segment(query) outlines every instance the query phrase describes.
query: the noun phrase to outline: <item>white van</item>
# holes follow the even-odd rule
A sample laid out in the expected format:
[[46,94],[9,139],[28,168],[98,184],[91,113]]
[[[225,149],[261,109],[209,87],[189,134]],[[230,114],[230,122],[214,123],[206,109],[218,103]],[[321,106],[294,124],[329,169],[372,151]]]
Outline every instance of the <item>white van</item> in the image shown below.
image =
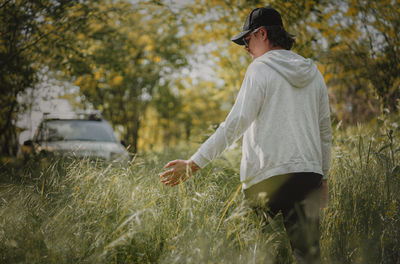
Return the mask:
[[94,111],[89,112],[59,113],[55,114],[45,113],[33,139],[25,141],[23,148],[25,153],[29,152],[35,155],[42,154],[52,154],[62,156],[81,158],[100,159],[108,161],[125,161],[129,159],[129,154],[123,142],[119,142],[116,137],[114,131],[109,123],[103,119],[100,112]]

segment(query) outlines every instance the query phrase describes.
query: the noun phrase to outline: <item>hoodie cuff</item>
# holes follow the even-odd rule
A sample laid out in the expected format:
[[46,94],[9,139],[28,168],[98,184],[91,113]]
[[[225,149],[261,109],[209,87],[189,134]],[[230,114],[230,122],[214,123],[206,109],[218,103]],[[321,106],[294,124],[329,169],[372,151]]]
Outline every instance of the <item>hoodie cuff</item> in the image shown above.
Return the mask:
[[209,160],[205,158],[203,157],[205,156],[203,156],[198,152],[197,152],[189,159],[195,162],[197,166],[201,167],[199,168],[204,168],[207,164],[208,166]]
[[328,179],[329,171],[330,170],[324,170],[323,173],[323,177],[322,178],[323,180],[327,180]]

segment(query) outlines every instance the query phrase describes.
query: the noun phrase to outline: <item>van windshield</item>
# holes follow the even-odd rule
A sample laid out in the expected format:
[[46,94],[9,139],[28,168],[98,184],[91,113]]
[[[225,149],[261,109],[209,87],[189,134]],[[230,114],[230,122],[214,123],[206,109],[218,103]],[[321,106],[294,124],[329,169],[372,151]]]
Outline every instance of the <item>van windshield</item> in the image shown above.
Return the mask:
[[104,121],[90,120],[45,120],[41,125],[38,136],[38,141],[90,141],[111,142],[115,142],[117,141],[112,128],[108,123]]

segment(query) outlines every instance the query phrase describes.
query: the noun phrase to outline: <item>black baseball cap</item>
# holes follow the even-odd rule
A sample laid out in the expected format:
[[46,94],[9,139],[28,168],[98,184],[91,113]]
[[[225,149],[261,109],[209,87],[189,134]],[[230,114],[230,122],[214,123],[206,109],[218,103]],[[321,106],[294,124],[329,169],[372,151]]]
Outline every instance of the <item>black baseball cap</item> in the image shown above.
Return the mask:
[[276,10],[270,7],[260,7],[262,8],[257,8],[251,11],[246,20],[243,28],[242,32],[234,36],[231,40],[239,45],[245,45],[243,39],[247,34],[256,29],[264,25],[268,29],[279,28],[283,28],[282,19],[280,13]]

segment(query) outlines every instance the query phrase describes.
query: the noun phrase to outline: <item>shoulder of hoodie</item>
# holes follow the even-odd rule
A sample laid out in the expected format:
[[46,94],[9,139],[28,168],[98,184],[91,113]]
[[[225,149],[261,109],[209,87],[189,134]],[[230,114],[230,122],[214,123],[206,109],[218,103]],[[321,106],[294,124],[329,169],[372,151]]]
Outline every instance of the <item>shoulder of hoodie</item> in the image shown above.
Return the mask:
[[271,74],[275,74],[274,70],[264,63],[260,61],[254,60],[253,60],[247,68],[245,76],[245,79],[255,81],[258,83],[265,81]]

